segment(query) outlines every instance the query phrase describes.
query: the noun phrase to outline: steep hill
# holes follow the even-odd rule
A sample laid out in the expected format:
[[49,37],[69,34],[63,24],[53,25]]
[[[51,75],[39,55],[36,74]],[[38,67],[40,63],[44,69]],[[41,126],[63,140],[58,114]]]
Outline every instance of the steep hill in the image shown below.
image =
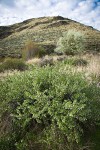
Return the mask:
[[32,41],[38,42],[38,43],[43,45],[47,50],[53,50],[56,45],[57,40],[62,36],[63,32],[70,30],[68,29],[73,29],[80,30],[85,33],[87,40],[88,44],[87,49],[92,51],[93,50],[99,51],[100,49],[100,31],[97,30],[90,26],[87,26],[78,22],[71,20],[67,18],[64,18],[60,16],[56,16],[54,17],[47,17],[35,18],[24,21],[23,22],[8,26],[1,26],[0,29],[0,57],[9,56],[16,57],[20,57],[21,55],[21,51],[27,42],[31,40]]

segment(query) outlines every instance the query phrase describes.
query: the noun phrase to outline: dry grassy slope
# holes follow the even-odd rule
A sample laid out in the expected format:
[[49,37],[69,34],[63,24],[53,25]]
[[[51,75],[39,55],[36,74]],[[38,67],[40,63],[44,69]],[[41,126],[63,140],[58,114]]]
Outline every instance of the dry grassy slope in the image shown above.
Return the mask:
[[58,39],[62,36],[63,32],[67,31],[70,29],[74,28],[74,29],[83,31],[87,36],[87,40],[89,44],[88,49],[90,50],[94,50],[99,47],[100,47],[100,31],[96,30],[89,26],[86,26],[84,25],[69,19],[58,16],[56,17],[44,17],[26,20],[21,23],[16,24],[9,26],[4,27],[0,27],[0,56],[20,56],[22,50],[26,42],[30,40],[37,42],[41,44],[46,45],[45,47],[47,48],[49,47],[49,45],[52,50],[54,45],[55,46]]

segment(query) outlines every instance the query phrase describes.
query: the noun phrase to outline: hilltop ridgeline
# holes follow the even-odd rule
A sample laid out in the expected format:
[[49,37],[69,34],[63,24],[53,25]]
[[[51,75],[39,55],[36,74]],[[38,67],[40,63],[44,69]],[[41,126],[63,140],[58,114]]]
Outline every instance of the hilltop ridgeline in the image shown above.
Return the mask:
[[36,42],[45,47],[45,48],[50,54],[50,50],[52,52],[55,47],[58,40],[63,34],[65,32],[71,29],[75,29],[76,30],[81,31],[86,35],[87,41],[87,50],[92,51],[99,51],[100,49],[100,31],[97,30],[90,26],[87,26],[78,22],[72,20],[67,18],[64,18],[60,16],[56,16],[54,17],[47,17],[35,18],[23,21],[23,22],[8,26],[1,26],[0,29],[0,57],[9,57],[7,56],[14,57],[21,57],[21,52],[27,42],[30,41]]

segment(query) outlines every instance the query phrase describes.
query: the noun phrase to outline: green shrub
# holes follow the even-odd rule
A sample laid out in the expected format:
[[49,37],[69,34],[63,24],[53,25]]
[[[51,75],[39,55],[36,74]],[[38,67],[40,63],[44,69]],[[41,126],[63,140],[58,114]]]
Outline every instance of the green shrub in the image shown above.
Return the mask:
[[23,51],[22,52],[22,57],[24,60],[28,60],[31,59],[35,57],[41,57],[45,55],[46,53],[43,47],[34,42],[30,41],[26,44],[26,45]]
[[0,150],[15,150],[16,149],[15,144],[15,143],[14,139],[10,136],[8,135],[7,137],[7,134],[5,138],[5,136],[1,138],[0,139]]
[[71,54],[74,55],[72,54],[82,53],[80,52],[84,51],[85,47],[85,37],[82,32],[73,30],[70,30],[62,35],[64,36],[60,38],[57,43],[57,49],[56,47],[55,52],[60,53]]
[[[2,81],[0,81],[0,114],[1,122],[5,121],[3,115],[6,113],[11,117],[10,125],[13,127],[9,129],[9,132],[13,132],[17,135],[20,135],[16,139],[15,145],[17,145],[17,149],[20,150],[24,149],[28,150],[32,149],[55,150],[66,150],[64,149],[75,150],[79,149],[82,145],[82,137],[86,136],[86,131],[90,132],[91,125],[96,126],[100,121],[100,110],[99,112],[100,104],[100,90],[94,82],[89,82],[84,75],[80,73],[76,73],[71,70],[70,71],[67,67],[65,71],[65,65],[61,64],[59,65],[51,66],[47,66],[43,68],[36,68],[32,71],[28,71],[20,75],[16,75]],[[32,136],[30,135],[32,132]]]
[[80,58],[73,60],[72,65],[77,66],[87,66],[88,62],[85,60],[81,58]]
[[65,65],[66,64],[76,66],[87,66],[88,62],[85,60],[81,58],[68,58],[63,61]]
[[74,60],[73,58],[68,58],[66,59],[62,62],[66,65],[72,65]]
[[2,72],[6,70],[14,70],[14,69],[22,71],[26,69],[27,67],[25,63],[26,62],[21,61],[23,60],[12,58],[8,58],[1,64],[0,65],[0,72]]

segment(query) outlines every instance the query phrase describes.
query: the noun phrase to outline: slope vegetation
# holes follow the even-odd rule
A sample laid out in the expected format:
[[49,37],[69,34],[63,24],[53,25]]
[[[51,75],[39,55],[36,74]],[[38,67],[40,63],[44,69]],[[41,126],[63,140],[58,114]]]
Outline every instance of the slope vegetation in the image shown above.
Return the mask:
[[100,31],[97,30],[90,26],[87,26],[75,21],[71,20],[67,18],[64,18],[60,16],[56,16],[54,17],[47,17],[35,18],[24,21],[20,23],[8,26],[1,26],[0,29],[0,57],[10,56],[13,57],[21,57],[21,51],[24,47],[27,42],[31,40],[32,41],[37,42],[42,45],[48,50],[53,50],[56,45],[56,43],[61,36],[62,36],[64,32],[68,31],[70,29],[75,29],[79,31],[80,29],[86,36],[88,44],[87,46],[87,50],[99,51],[100,49]]

